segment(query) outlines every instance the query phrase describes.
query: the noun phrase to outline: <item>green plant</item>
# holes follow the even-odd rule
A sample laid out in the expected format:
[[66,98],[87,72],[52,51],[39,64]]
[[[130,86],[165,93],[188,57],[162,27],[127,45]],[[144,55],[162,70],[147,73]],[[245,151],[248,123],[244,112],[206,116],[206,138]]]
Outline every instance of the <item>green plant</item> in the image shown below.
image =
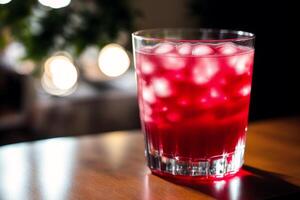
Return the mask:
[[25,46],[26,52],[26,57],[35,61],[41,61],[47,55],[55,51],[61,50],[65,50],[77,57],[83,51],[85,47],[91,44],[101,46],[114,40],[120,31],[130,32],[133,26],[133,21],[135,13],[128,0],[73,0],[69,6],[58,9],[53,9],[42,5],[36,0],[14,0],[9,3],[4,5],[0,5],[0,49],[2,49],[12,40],[21,42]]

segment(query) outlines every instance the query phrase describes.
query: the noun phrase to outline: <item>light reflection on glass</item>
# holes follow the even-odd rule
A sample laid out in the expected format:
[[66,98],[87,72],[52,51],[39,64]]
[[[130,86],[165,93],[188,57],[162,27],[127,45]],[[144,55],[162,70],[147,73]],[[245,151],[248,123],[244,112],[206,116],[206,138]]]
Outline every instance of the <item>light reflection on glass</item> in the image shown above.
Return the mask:
[[214,184],[215,190],[218,192],[224,189],[225,184],[226,186],[226,181],[225,180],[221,180],[219,181],[215,181]]
[[230,180],[229,185],[229,187],[230,199],[235,200],[240,198],[240,196],[241,182],[240,177],[237,176],[235,177],[234,178]]
[[235,148],[235,153],[232,158],[232,169],[237,170],[241,167],[241,163],[243,163],[244,154],[245,144],[245,140],[243,139],[239,139],[239,140]]
[[0,156],[0,199],[7,199],[11,200],[18,199],[27,199],[26,191],[26,187],[28,184],[28,176],[30,176],[29,171],[30,173],[29,167],[30,163],[28,155],[28,147],[24,144],[19,144],[17,148],[15,145],[5,147],[1,147]]
[[40,193],[44,195],[42,199],[48,200],[57,199],[67,199],[67,195],[71,182],[73,172],[74,162],[75,161],[74,156],[76,149],[76,140],[72,139],[53,139],[40,142],[34,146],[36,154],[37,171],[38,177],[38,182],[42,192]]

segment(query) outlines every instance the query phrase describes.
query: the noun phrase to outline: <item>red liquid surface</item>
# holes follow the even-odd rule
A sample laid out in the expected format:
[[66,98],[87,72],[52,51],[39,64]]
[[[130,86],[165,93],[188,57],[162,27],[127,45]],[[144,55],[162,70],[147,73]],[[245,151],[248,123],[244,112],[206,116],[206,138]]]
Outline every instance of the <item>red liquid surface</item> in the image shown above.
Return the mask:
[[162,156],[173,157],[195,161],[229,153],[234,152],[238,145],[244,144],[248,120],[248,113],[251,85],[254,49],[227,43],[217,45],[213,44],[190,44],[186,43],[180,44],[163,43],[150,48],[141,49],[135,52],[138,83],[138,95],[142,127],[146,136],[148,152],[152,154],[157,153]]

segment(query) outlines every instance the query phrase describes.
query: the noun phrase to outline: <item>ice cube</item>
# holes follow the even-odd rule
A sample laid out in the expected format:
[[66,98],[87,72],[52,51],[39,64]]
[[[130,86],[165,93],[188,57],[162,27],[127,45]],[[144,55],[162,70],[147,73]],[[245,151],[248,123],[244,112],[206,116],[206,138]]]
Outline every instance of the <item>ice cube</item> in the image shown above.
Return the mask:
[[191,44],[187,43],[182,43],[184,44],[179,44],[181,45],[177,46],[177,50],[179,54],[184,56],[186,55],[190,55],[192,51],[192,47]]
[[201,58],[201,59],[193,69],[192,74],[193,74],[193,78],[196,84],[204,84],[210,81],[213,76],[219,71],[219,67],[217,62],[212,58],[212,59],[205,58]]
[[169,43],[160,43],[162,44],[158,44],[154,51],[154,53],[159,54],[163,54],[172,52],[175,48],[174,45],[173,45]]
[[172,53],[170,53],[165,56],[164,55],[161,59],[161,62],[164,68],[170,70],[178,70],[184,68],[186,63],[184,58],[180,57],[177,56],[179,55]]
[[214,53],[214,50],[210,47],[207,45],[199,44],[197,45],[196,45],[193,47],[192,54],[196,56],[201,56],[210,55]]
[[243,96],[248,96],[250,94],[251,90],[251,85],[247,85],[243,87],[239,90],[239,94]]
[[170,84],[166,79],[162,78],[157,78],[153,80],[153,87],[155,95],[159,97],[168,97],[170,96],[172,92],[171,89]]
[[155,46],[145,46],[140,50],[147,53],[151,53],[153,51],[154,47]]
[[239,58],[237,60],[236,67],[235,67],[238,74],[241,74],[247,72],[249,69],[249,65],[251,62],[251,56],[247,54],[239,56]]
[[155,101],[155,97],[153,88],[150,86],[144,86],[142,90],[142,96],[145,101],[149,103],[154,103]]
[[142,62],[141,63],[141,72],[146,75],[152,74],[154,72],[155,68],[154,62],[153,64],[149,59],[144,58]]
[[234,56],[230,58],[229,59],[229,63],[231,67],[233,67],[238,75],[243,74],[247,72],[250,72],[250,66],[253,58],[252,56],[254,55],[250,54],[244,54],[240,55]]
[[237,53],[238,51],[237,47],[232,43],[227,43],[220,45],[217,49],[218,52],[223,55],[231,55]]

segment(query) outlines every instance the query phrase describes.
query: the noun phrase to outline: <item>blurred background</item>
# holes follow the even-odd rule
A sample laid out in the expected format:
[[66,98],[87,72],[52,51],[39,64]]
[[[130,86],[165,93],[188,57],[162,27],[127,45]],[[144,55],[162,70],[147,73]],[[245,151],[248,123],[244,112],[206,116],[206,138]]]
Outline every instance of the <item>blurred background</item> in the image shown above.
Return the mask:
[[297,12],[292,11],[293,3],[285,2],[240,1],[236,0],[224,1],[208,0],[94,0],[0,0],[0,145],[17,142],[61,136],[70,136],[128,129],[136,129],[140,127],[139,122],[130,33],[142,29],[165,27],[195,27],[222,28],[249,31],[256,34],[256,50],[250,116],[250,120],[257,120],[300,115],[299,94],[300,80],[298,76],[299,63],[296,54],[292,47],[296,47],[296,26]]

